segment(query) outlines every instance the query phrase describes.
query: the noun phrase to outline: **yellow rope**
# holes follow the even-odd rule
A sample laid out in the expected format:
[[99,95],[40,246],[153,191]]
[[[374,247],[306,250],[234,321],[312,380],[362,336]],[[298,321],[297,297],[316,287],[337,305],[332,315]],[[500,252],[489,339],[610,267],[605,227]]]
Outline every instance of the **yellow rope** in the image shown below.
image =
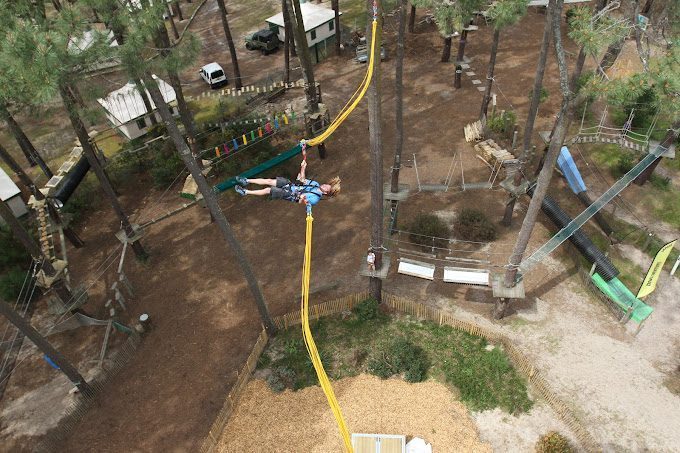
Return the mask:
[[312,335],[309,322],[309,291],[311,268],[311,254],[313,218],[311,212],[307,214],[306,223],[306,237],[302,281],[301,313],[303,337],[310,357],[318,378],[321,387],[325,394],[338,426],[341,435],[343,439],[345,451],[349,453],[353,452],[350,435],[329,379],[325,371]]
[[[309,322],[309,291],[311,271],[311,255],[313,219],[310,208],[306,220],[306,236],[302,280],[301,303],[301,315],[303,336],[305,344],[318,378],[319,382],[334,416],[343,440],[344,450],[348,453],[354,453],[349,432],[329,379],[326,373],[313,338]],[[325,141],[353,111],[362,99],[371,83],[374,67],[377,21],[375,17],[377,9],[374,3],[374,19],[372,25],[372,38],[367,71],[360,85],[327,129],[320,135],[305,142],[309,146],[315,146]]]
[[371,82],[374,70],[375,48],[376,40],[377,20],[374,19],[372,23],[372,31],[371,44],[367,72],[361,84],[355,93],[338,115],[324,132],[320,135],[306,141],[307,146],[315,146],[327,140],[332,134],[357,106],[365,94]]

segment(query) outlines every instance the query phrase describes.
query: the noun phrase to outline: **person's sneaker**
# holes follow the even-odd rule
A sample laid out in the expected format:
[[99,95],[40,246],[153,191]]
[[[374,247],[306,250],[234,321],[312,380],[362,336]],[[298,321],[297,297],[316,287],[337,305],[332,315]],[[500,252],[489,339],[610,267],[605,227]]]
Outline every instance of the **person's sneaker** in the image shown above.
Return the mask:
[[245,196],[246,194],[246,189],[243,187],[239,185],[237,185],[234,187],[236,192],[242,196]]
[[247,178],[240,176],[236,176],[235,178],[239,186],[244,186],[244,187],[248,185],[248,181]]

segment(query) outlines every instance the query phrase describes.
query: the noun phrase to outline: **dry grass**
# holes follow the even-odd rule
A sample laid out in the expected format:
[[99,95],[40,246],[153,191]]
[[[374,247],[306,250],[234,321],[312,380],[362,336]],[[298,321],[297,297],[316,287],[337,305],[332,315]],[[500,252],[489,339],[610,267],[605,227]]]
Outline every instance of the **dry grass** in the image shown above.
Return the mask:
[[[407,436],[407,441],[414,436],[420,437],[431,443],[436,452],[492,452],[491,447],[479,440],[477,430],[464,405],[455,399],[451,392],[442,384],[432,381],[415,384],[410,384],[400,379],[382,380],[374,376],[362,375],[357,377],[341,379],[332,383],[350,431],[356,433],[402,434]],[[251,451],[329,452],[342,450],[342,444],[335,422],[320,387],[316,386],[293,392],[273,393],[262,380],[253,380],[248,385],[220,440],[220,452]]]

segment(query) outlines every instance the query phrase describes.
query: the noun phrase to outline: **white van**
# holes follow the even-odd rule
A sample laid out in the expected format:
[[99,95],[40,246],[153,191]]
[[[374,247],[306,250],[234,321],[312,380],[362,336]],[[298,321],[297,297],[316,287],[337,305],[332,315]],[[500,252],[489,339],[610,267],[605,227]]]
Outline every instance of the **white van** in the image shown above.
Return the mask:
[[202,67],[199,72],[203,80],[210,85],[211,88],[217,88],[223,85],[228,84],[228,80],[221,66],[215,62],[212,62]]

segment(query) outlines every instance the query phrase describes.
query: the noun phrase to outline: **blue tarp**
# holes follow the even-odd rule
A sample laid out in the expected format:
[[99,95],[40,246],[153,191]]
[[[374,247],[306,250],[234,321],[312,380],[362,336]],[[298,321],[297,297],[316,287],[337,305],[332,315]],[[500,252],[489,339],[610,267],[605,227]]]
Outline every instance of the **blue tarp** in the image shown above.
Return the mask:
[[579,171],[567,147],[563,146],[558,157],[557,165],[565,177],[572,191],[576,194],[583,192],[587,190]]

